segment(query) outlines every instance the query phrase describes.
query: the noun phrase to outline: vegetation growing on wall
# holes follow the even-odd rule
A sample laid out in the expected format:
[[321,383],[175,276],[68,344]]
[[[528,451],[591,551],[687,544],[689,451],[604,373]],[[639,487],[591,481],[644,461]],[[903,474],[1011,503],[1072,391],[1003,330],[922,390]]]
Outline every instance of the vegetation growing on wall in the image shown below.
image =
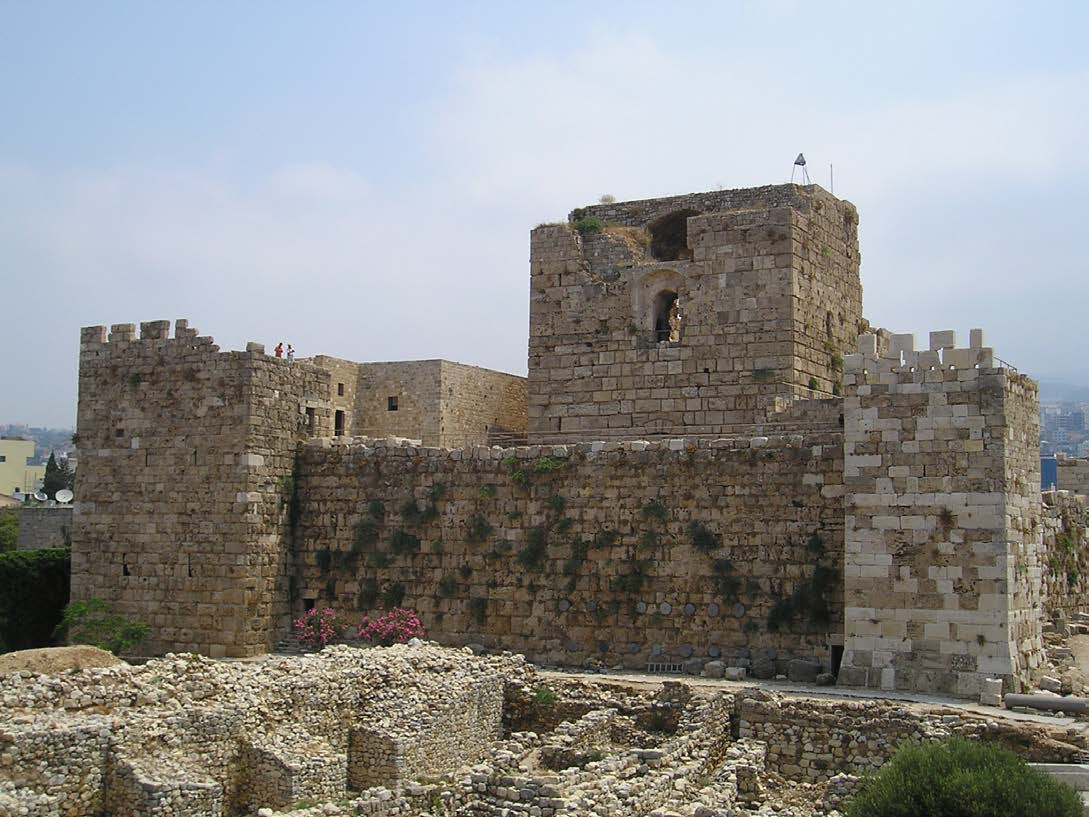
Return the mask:
[[839,586],[839,571],[833,566],[820,563],[826,556],[823,538],[819,531],[814,531],[807,540],[806,549],[816,561],[812,574],[797,585],[789,596],[778,599],[769,613],[767,622],[769,630],[776,632],[791,626],[800,619],[802,626],[810,628],[825,627],[831,623],[832,611],[831,598]]
[[17,546],[18,536],[18,515],[13,511],[4,511],[0,513],[0,552],[15,550]]
[[72,602],[66,606],[56,630],[58,636],[72,644],[89,644],[118,655],[131,652],[147,638],[150,629],[146,623],[132,620],[113,612],[107,603],[99,599],[90,599]]

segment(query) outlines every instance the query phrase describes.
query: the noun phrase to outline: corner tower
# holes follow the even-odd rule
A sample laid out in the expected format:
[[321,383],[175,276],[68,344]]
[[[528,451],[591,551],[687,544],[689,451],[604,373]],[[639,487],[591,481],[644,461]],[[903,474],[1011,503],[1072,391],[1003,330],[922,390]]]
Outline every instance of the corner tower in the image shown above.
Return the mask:
[[762,423],[792,400],[838,396],[841,390],[843,354],[851,350],[863,325],[856,209],[817,186],[780,185],[593,206],[573,211],[568,224],[539,226],[531,234],[531,309],[529,355],[529,434],[532,442],[557,442],[574,439],[721,434]]

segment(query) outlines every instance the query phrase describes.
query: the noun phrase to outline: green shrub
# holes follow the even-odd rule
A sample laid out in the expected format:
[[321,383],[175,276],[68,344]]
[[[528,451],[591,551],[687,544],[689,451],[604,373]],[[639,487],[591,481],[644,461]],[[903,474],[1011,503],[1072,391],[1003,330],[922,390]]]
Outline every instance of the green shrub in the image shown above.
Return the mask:
[[444,597],[451,597],[457,594],[458,583],[457,578],[452,574],[446,574],[440,581],[438,585],[439,594]]
[[571,222],[571,226],[583,236],[599,233],[605,229],[606,222],[598,217],[590,215],[586,215],[576,219]]
[[527,534],[527,545],[516,557],[519,564],[527,570],[538,570],[543,566],[547,553],[547,532],[544,527],[538,526],[530,530]]
[[714,551],[720,546],[719,537],[704,525],[698,521],[694,521],[688,526],[688,531],[691,544],[697,550],[707,553]]
[[393,532],[390,541],[390,548],[395,555],[404,555],[419,552],[421,548],[420,538],[401,529],[398,529]]
[[644,518],[660,521],[664,521],[668,516],[668,509],[659,500],[655,499],[645,504],[641,510],[641,513]]
[[371,519],[364,519],[356,524],[353,537],[352,550],[357,552],[361,552],[378,541],[379,535],[379,529],[377,524]]
[[480,488],[479,493],[480,497],[486,499],[494,498],[497,494],[497,487],[493,484],[486,484]]
[[1018,756],[994,744],[955,739],[939,743],[904,744],[876,775],[868,779],[848,806],[847,817],[1080,817],[1083,805],[1073,789],[1030,767]]
[[399,607],[401,606],[406,593],[404,585],[400,583],[395,583],[387,587],[382,596],[383,605],[388,609]]
[[17,546],[18,532],[18,515],[14,512],[2,512],[0,515],[0,552],[15,550]]
[[318,550],[315,555],[316,562],[319,569],[322,574],[327,573],[331,566],[333,557],[332,550],[326,547]]
[[0,553],[0,652],[50,646],[55,628],[61,620],[63,611],[69,600],[70,574],[70,551],[66,549],[46,549],[33,551],[16,551]]
[[619,537],[616,531],[608,530],[597,531],[594,537],[593,545],[595,548],[600,547],[610,547],[617,541]]
[[731,560],[723,558],[715,560],[713,567],[713,580],[716,591],[725,602],[730,603],[736,602],[741,585],[741,580],[734,573],[734,567]]
[[566,506],[566,501],[564,497],[560,495],[552,495],[547,501],[548,508],[558,514],[562,514]]
[[569,517],[565,517],[558,520],[555,524],[555,530],[561,534],[567,533],[574,525],[574,520]]
[[379,596],[378,581],[374,578],[367,578],[363,583],[357,597],[357,608],[362,611],[366,611],[373,608]]
[[558,701],[558,694],[548,686],[542,685],[534,688],[530,696],[530,700],[535,709],[539,711],[546,711],[552,709]]
[[816,377],[811,376],[808,381],[808,389],[816,391],[819,387],[819,383]]
[[478,513],[473,516],[470,520],[466,538],[469,543],[481,543],[487,540],[493,532],[493,527],[483,515]]
[[60,623],[56,629],[57,634],[65,637],[68,642],[74,644],[89,644],[118,655],[129,651],[144,641],[149,633],[148,625],[114,614],[107,603],[99,599],[90,599],[72,602],[65,607]]
[[469,609],[473,620],[477,625],[481,626],[485,623],[487,615],[488,599],[485,597],[474,597],[470,599]]
[[422,513],[416,501],[413,499],[405,502],[401,507],[401,515],[404,521],[410,524],[419,521]]
[[465,580],[469,579],[473,572],[473,567],[467,562],[463,562],[460,566],[458,570],[461,577]]
[[373,500],[368,503],[368,511],[372,518],[379,521],[384,520],[386,512],[384,504],[379,500]]
[[564,467],[564,461],[545,456],[538,459],[533,463],[532,468],[533,472],[539,474],[546,474]]

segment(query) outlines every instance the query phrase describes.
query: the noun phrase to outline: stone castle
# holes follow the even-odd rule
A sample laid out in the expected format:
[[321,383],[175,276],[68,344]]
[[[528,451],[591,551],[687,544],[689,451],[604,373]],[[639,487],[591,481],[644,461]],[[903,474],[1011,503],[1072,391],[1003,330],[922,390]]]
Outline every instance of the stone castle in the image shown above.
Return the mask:
[[995,357],[977,329],[962,348],[952,332],[933,332],[924,351],[910,337],[872,328],[863,317],[856,209],[816,186],[782,185],[586,207],[531,233],[529,378],[442,361],[360,364],[323,356],[289,363],[251,343],[245,352],[224,352],[184,321],[126,324],[82,329],[78,426],[79,468],[73,535],[73,598],[101,598],[152,627],[151,652],[196,651],[215,657],[261,655],[289,634],[291,618],[316,605],[362,615],[401,604],[418,610],[430,636],[444,643],[510,648],[542,662],[686,671],[717,659],[767,677],[800,660],[837,674],[840,684],[978,695],[989,677],[1019,690],[1042,660],[1042,619],[1084,606],[1089,592],[1082,547],[1087,518],[1080,498],[1040,492],[1037,385]]

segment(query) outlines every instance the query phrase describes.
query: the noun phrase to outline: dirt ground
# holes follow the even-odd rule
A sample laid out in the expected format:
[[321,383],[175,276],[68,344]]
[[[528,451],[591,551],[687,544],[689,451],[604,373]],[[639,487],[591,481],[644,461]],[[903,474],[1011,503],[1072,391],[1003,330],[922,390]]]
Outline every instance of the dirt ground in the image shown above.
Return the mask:
[[9,672],[28,671],[33,673],[53,675],[66,670],[113,666],[125,662],[110,653],[91,646],[78,645],[72,646],[16,651],[0,655],[0,674]]

